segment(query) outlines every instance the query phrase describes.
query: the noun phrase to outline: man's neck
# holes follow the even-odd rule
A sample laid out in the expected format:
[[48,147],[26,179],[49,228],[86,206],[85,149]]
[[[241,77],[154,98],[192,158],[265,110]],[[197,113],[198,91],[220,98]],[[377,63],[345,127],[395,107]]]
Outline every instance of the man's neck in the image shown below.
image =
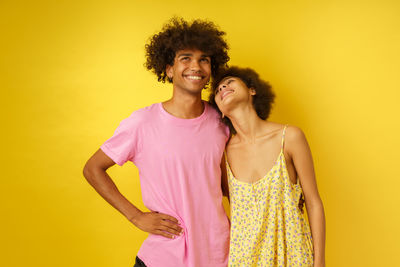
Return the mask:
[[167,112],[176,117],[186,119],[192,119],[198,117],[203,113],[204,109],[204,104],[201,98],[201,94],[197,95],[178,95],[174,93],[172,98],[162,103],[163,107]]

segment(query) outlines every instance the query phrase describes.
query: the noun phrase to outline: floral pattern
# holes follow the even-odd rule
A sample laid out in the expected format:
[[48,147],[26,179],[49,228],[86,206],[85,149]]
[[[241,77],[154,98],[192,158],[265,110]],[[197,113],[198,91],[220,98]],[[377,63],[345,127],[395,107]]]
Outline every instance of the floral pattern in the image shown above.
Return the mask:
[[302,190],[298,180],[296,185],[290,181],[283,151],[285,133],[287,126],[284,127],[281,150],[277,160],[271,170],[261,179],[253,183],[241,182],[234,177],[227,161],[226,161],[230,194],[231,216],[231,235],[229,259],[229,266],[238,266],[251,267],[256,266],[281,267],[313,266],[313,250],[311,234],[309,225],[302,211],[299,207],[299,201],[302,196]]

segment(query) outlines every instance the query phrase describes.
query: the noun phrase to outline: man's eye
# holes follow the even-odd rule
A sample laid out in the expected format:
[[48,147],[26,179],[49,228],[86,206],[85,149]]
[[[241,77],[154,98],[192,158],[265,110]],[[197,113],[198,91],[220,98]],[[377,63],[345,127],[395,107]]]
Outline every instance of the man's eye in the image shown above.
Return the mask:
[[187,61],[191,58],[187,57],[182,57],[181,60],[183,61]]

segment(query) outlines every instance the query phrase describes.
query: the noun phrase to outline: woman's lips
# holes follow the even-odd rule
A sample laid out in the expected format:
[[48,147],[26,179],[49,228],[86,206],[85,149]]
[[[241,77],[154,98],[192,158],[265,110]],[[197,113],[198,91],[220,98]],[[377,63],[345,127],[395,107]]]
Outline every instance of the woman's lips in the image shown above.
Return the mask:
[[235,91],[231,90],[225,90],[227,91],[223,91],[223,93],[221,95],[221,99],[222,101],[225,97]]

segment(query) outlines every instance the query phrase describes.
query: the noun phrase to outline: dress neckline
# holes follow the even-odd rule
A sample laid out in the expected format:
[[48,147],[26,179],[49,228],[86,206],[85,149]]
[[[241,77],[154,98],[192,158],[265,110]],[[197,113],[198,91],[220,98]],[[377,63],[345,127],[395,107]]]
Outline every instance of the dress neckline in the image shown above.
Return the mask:
[[[277,157],[272,167],[265,175],[258,179],[253,182],[248,182],[242,181],[237,178],[234,176],[228,161],[226,155],[225,158],[226,164],[229,170],[231,176],[236,182],[245,184],[250,185],[254,185],[266,179],[274,169],[276,167],[274,166],[280,165],[281,160],[280,162],[281,157],[283,154],[283,148],[281,148],[280,152]],[[285,160],[284,158],[283,160]]]

